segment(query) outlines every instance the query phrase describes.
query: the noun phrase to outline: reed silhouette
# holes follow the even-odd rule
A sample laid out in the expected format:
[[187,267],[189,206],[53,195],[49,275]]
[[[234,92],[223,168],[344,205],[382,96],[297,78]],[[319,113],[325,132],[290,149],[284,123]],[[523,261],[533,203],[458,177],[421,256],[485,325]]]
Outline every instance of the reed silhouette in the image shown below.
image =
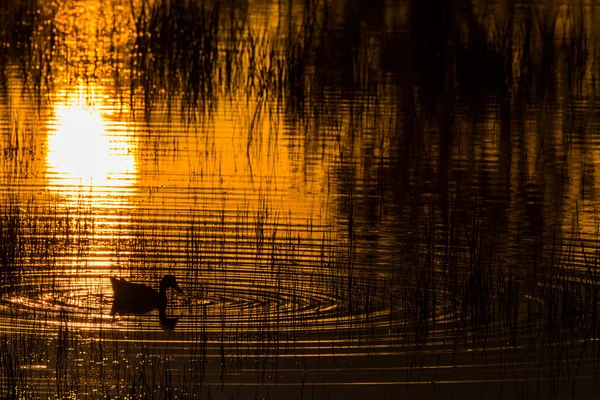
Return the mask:
[[[278,2],[276,19],[264,19],[265,10],[250,2],[166,0],[127,3],[131,34],[123,44],[110,43],[114,57],[73,57],[56,22],[58,9],[38,0],[15,0],[0,10],[0,119],[2,128],[0,218],[0,396],[11,397],[201,397],[270,397],[270,387],[312,390],[315,397],[359,397],[354,381],[369,389],[376,384],[352,364],[357,356],[386,386],[377,392],[408,397],[456,395],[448,386],[487,381],[485,390],[476,384],[460,386],[472,399],[488,394],[491,386],[507,398],[555,397],[597,394],[598,348],[598,226],[595,211],[598,38],[583,7],[552,8],[525,2],[497,10],[462,2],[422,1],[400,2]],[[149,197],[164,195],[165,202],[97,217],[103,211],[83,201],[67,208],[60,197],[45,196],[43,184],[20,185],[41,171],[47,128],[40,122],[60,77],[77,83],[115,81],[113,94],[123,106],[109,117],[113,123],[125,113],[140,128],[138,154],[140,171],[159,174],[157,166],[199,152],[204,156],[190,159],[188,196],[181,202],[179,186],[148,186]],[[270,187],[281,178],[277,163],[261,179],[249,172],[252,190],[231,188],[214,159],[218,151],[198,144],[228,130],[230,119],[241,134],[245,165],[267,144],[274,161],[287,154],[295,178],[285,177],[286,191],[318,189],[300,209],[322,203],[321,212],[299,217]],[[182,320],[166,316],[168,282],[158,290],[114,278],[112,313],[139,314],[159,309],[159,322],[169,330],[182,325],[180,345],[173,346],[171,332],[156,332],[136,319],[108,326],[102,321],[108,307],[101,283],[111,274],[129,274],[147,282],[171,269],[183,278],[189,295],[175,306]],[[114,77],[84,72],[106,59],[111,59]],[[97,232],[114,214],[121,218],[118,230]],[[117,271],[103,267],[108,253],[118,261]],[[190,146],[179,144],[185,134],[202,138]],[[320,392],[320,381],[341,377]],[[216,116],[227,114],[227,125]]]

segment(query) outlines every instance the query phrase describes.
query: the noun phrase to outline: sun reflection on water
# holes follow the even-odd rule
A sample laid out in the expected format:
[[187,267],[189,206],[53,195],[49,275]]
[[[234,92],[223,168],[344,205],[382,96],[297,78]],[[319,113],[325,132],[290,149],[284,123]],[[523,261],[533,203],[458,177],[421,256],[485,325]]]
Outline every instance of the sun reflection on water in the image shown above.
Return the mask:
[[75,196],[80,200],[82,194],[93,197],[95,203],[101,198],[111,194],[126,195],[133,184],[136,176],[135,145],[131,134],[124,125],[111,122],[113,111],[103,103],[102,97],[80,91],[62,97],[63,101],[57,101],[53,108],[54,117],[50,122],[48,138],[47,173],[50,189],[68,198]]

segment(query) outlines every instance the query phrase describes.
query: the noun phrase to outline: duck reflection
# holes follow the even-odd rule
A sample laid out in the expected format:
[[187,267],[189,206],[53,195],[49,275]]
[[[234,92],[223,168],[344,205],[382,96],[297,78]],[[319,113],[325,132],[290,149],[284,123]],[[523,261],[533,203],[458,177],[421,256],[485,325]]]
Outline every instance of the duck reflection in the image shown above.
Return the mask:
[[166,316],[167,298],[167,290],[171,288],[181,293],[183,292],[177,283],[176,278],[172,275],[168,274],[162,278],[158,291],[146,285],[126,281],[125,279],[113,277],[110,278],[114,293],[114,297],[111,314],[129,314],[140,315],[148,313],[156,309],[159,311],[159,321],[163,329],[173,330],[178,320],[177,318],[170,318]]

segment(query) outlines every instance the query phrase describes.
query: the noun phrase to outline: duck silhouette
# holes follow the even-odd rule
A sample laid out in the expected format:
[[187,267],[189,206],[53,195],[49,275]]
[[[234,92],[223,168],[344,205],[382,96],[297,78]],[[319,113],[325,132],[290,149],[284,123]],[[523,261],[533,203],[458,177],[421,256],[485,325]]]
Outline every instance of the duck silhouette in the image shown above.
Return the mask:
[[124,279],[115,277],[110,278],[114,293],[114,297],[111,314],[145,314],[157,309],[159,310],[159,317],[161,320],[166,319],[167,294],[166,293],[169,288],[173,288],[179,292],[183,292],[177,283],[176,279],[172,274],[167,274],[162,278],[158,291],[144,284],[135,283],[129,282]]

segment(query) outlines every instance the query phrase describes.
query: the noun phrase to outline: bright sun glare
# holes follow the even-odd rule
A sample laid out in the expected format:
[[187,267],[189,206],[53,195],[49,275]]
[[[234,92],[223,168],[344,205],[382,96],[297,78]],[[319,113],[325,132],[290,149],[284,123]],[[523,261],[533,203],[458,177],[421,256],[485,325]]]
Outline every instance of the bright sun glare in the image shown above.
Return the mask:
[[66,193],[73,192],[73,186],[90,190],[99,195],[131,183],[130,176],[125,175],[135,173],[135,161],[131,150],[132,144],[125,132],[113,132],[107,133],[105,118],[99,104],[84,99],[80,96],[72,96],[65,102],[57,103],[54,109],[55,119],[50,128],[48,139],[48,154],[47,159],[49,176],[53,189]]

